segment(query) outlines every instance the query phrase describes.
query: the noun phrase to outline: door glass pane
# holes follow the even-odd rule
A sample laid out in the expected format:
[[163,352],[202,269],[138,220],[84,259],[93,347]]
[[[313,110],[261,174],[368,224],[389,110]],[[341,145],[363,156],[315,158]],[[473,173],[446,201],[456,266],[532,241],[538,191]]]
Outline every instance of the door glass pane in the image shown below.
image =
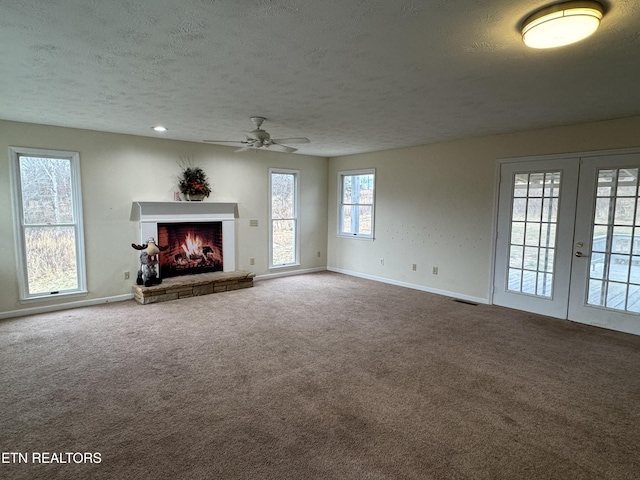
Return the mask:
[[632,255],[640,252],[640,240],[637,236],[640,230],[631,226],[638,217],[638,169],[622,169],[613,169],[599,170],[593,226],[592,243],[589,274],[589,289],[587,297],[587,304],[619,310],[636,311],[640,310],[640,258]]
[[638,180],[638,169],[619,169],[617,177],[617,197],[636,197]]
[[556,245],[556,233],[558,218],[557,212],[560,192],[561,171],[522,173],[514,175],[511,231],[509,255],[508,291],[528,294],[548,298],[552,297],[554,274],[554,261]]

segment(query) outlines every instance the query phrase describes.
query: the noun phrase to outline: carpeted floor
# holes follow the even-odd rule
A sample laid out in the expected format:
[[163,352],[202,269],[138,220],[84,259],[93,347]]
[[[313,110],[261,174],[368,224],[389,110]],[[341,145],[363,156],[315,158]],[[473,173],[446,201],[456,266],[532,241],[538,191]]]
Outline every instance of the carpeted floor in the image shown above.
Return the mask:
[[[0,479],[623,479],[640,478],[640,337],[624,334],[487,305],[472,306],[435,295],[327,272],[256,282],[255,288],[144,306],[131,301],[0,321]],[[68,463],[41,463],[60,459]]]

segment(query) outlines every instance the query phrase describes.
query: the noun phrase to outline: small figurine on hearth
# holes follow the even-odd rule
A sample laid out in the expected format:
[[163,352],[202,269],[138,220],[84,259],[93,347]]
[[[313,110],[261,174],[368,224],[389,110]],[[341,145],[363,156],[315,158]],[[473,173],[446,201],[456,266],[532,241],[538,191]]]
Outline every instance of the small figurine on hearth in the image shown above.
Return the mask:
[[148,287],[155,284],[159,284],[163,281],[158,275],[157,266],[159,262],[159,253],[169,248],[169,246],[158,246],[153,237],[150,237],[146,243],[141,245],[131,244],[134,249],[139,250],[143,250],[140,255],[140,260],[141,266],[137,277],[136,284]]

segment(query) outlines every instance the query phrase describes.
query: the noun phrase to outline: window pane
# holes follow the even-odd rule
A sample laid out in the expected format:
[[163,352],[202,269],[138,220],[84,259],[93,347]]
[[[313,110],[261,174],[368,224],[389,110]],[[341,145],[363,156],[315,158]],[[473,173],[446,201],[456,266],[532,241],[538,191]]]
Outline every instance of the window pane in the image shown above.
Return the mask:
[[556,231],[556,224],[549,224],[545,223],[541,225],[540,245],[547,247],[555,248],[556,241],[555,237]]
[[75,234],[73,227],[28,227],[24,229],[25,235],[26,255],[28,275],[28,289],[30,294],[34,294],[53,291],[59,291],[78,288],[78,281],[76,261]]
[[555,250],[546,248],[545,249],[541,249],[539,257],[539,265],[538,270],[542,272],[553,272],[554,264],[554,256]]
[[540,229],[541,223],[527,223],[526,230],[525,245],[534,246],[540,246]]
[[538,222],[541,220],[542,208],[542,199],[539,198],[529,199],[527,210],[527,218],[526,218],[528,222],[534,221]]
[[373,203],[373,174],[368,174],[366,175],[358,175],[357,178],[357,195],[354,203],[369,204]]
[[557,198],[545,198],[544,200],[542,212],[542,221],[549,222],[557,222],[557,218],[558,200]]
[[617,198],[615,205],[615,209],[614,224],[619,225],[632,225],[634,220],[636,199],[634,198]]
[[512,221],[524,221],[526,218],[526,212],[527,198],[514,198],[513,204]]
[[515,268],[522,268],[523,262],[523,246],[512,245],[510,251],[509,266]]
[[514,190],[513,197],[526,197],[528,189],[528,174],[516,174],[514,178]]
[[597,224],[605,224],[609,223],[610,212],[609,209],[611,202],[611,198],[598,198],[596,201],[595,215],[594,222]]
[[638,169],[620,169],[618,175],[618,183],[617,196],[628,196],[635,197],[636,195],[638,179]]
[[511,240],[511,244],[524,245],[524,240],[525,222],[512,222]]
[[372,234],[371,224],[372,226],[372,207],[368,206],[363,206],[354,205],[350,206],[343,206],[343,212],[342,233],[363,234]]
[[358,228],[357,232],[363,234],[372,234],[372,207],[368,206],[360,206],[354,207],[356,210],[356,216],[358,223]]
[[531,270],[536,270],[538,263],[538,257],[539,249],[534,247],[525,247],[524,264],[524,268]]
[[529,190],[528,197],[541,197],[543,194],[543,189],[545,174],[543,173],[531,173],[530,175]]
[[536,284],[537,276],[536,272],[528,271],[523,271],[522,284],[522,293],[535,294],[536,292]]
[[602,281],[590,279],[589,283],[588,300],[587,304],[591,305],[604,306],[604,284]]
[[545,174],[545,178],[544,197],[559,197],[560,180],[560,176],[559,172],[551,172]]
[[73,208],[71,178],[71,163],[70,159],[32,157],[28,156],[19,156],[21,188],[24,220],[24,224],[57,224],[73,222]]
[[606,197],[611,196],[611,191],[613,180],[614,170],[600,170],[598,176],[597,197]]
[[294,218],[294,210],[295,178],[293,174],[288,174],[272,173],[272,218]]
[[640,312],[640,285],[629,285],[628,296],[628,301],[627,310],[638,313]]
[[549,273],[539,273],[538,276],[537,290],[536,293],[538,296],[547,297],[551,298],[551,292],[553,280],[553,274]]
[[513,291],[521,291],[522,270],[518,269],[509,269],[508,286],[508,290]]
[[353,177],[351,176],[344,176],[343,179],[343,203],[353,203],[352,200],[352,181]]
[[273,220],[273,243],[272,247],[273,257],[273,265],[294,264],[296,259],[295,250],[295,238],[294,234],[295,230],[295,220]]
[[606,302],[605,306],[609,308],[624,310],[627,290],[626,284],[621,283],[617,283],[609,282],[607,288]]

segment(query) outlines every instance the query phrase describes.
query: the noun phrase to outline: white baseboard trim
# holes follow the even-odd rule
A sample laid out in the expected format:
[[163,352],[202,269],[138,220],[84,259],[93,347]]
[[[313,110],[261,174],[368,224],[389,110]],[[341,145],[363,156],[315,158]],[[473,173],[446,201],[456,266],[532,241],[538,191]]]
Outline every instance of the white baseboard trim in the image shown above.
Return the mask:
[[489,304],[488,299],[442,290],[411,283],[398,281],[382,277],[375,276],[347,270],[331,267],[327,267],[327,270],[334,272],[362,278],[398,286],[409,288],[462,300],[468,301],[480,304]]
[[325,267],[316,267],[312,268],[296,270],[288,270],[280,272],[261,275],[254,276],[254,281],[258,281],[265,280],[282,277],[312,273],[324,271],[328,269]]
[[129,300],[134,298],[133,294],[126,294],[122,295],[88,300],[77,301],[58,304],[28,308],[6,312],[0,312],[0,320],[16,317],[45,313],[95,305]]

